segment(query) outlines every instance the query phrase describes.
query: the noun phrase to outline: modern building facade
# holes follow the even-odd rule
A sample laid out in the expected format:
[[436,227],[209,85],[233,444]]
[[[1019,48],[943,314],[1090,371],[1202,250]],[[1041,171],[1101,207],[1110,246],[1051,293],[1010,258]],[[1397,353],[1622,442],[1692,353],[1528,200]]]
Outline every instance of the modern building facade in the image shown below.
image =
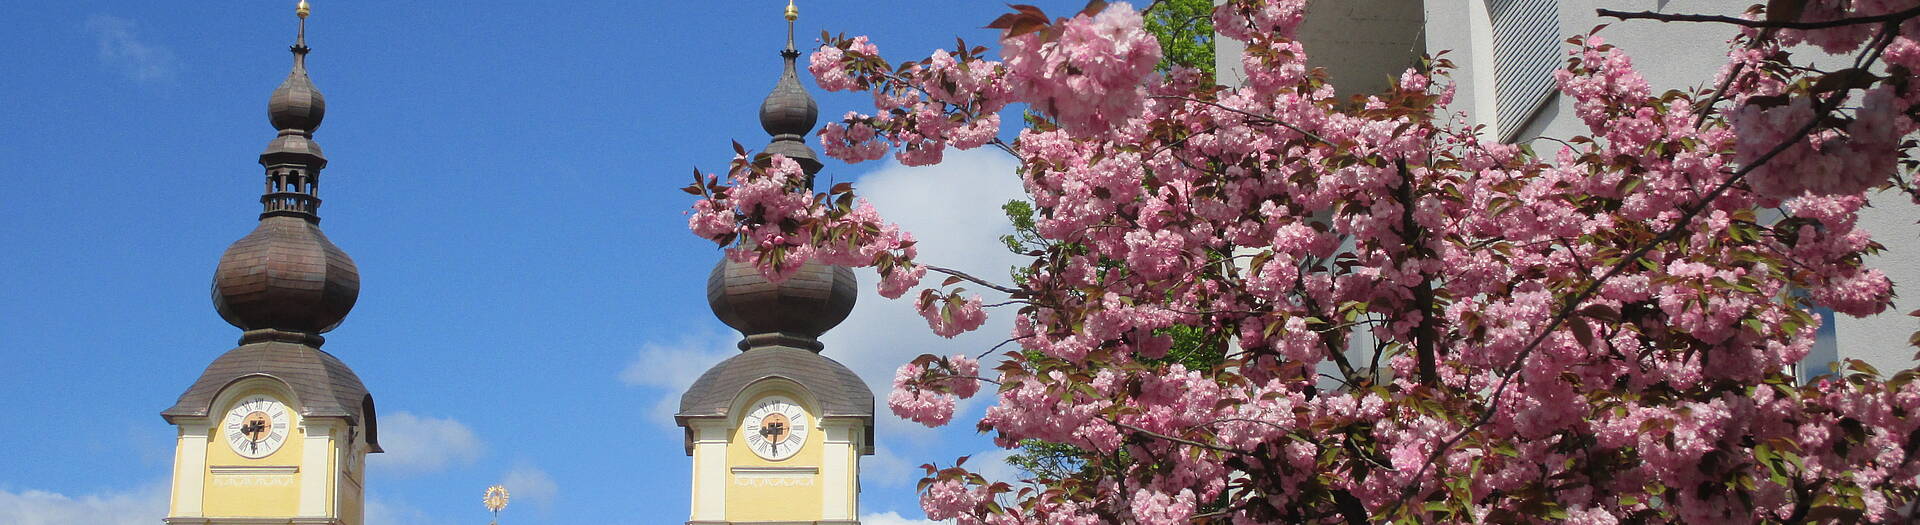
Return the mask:
[[362,525],[366,454],[380,452],[373,397],[346,363],[320,348],[325,341],[321,335],[339,325],[354,305],[360,288],[356,265],[319,230],[319,179],[328,161],[311,137],[324,118],[326,101],[310,80],[306,68],[305,21],[309,11],[303,1],[297,11],[302,25],[293,52],[293,70],[268,100],[270,122],[278,132],[258,159],[266,174],[258,227],[230,247],[221,258],[213,281],[212,297],[220,316],[243,331],[238,346],[217,358],[162,416],[178,430],[167,523],[171,525]]
[[[690,524],[858,524],[859,457],[873,454],[874,398],[866,383],[845,366],[820,354],[824,347],[818,338],[850,315],[858,292],[852,270],[810,261],[783,283],[768,282],[753,265],[721,258],[708,279],[708,301],[717,317],[742,334],[738,354],[705,371],[684,394],[674,421],[685,430],[686,453],[693,457]],[[790,4],[786,13],[789,24],[788,46],[781,52],[785,70],[759,110],[760,122],[773,139],[762,154],[780,154],[799,162],[811,181],[822,165],[805,140],[817,122],[819,108],[798,81],[792,26],[798,11]]]
[[[1598,35],[1627,52],[1655,92],[1703,87],[1714,79],[1736,30],[1725,25],[1665,23],[1599,17],[1597,9],[1739,16],[1752,3],[1693,0],[1630,1],[1626,0],[1313,0],[1298,34],[1313,66],[1326,68],[1341,95],[1379,91],[1424,54],[1444,53],[1458,68],[1451,73],[1458,90],[1450,110],[1467,113],[1470,125],[1484,125],[1490,137],[1505,142],[1531,142],[1542,137],[1562,138],[1591,133],[1558,91],[1551,73],[1566,62],[1567,37],[1607,25]],[[1914,350],[1906,340],[1920,325],[1904,314],[1920,307],[1920,253],[1911,248],[1920,237],[1913,206],[1895,191],[1876,194],[1870,207],[1860,211],[1861,225],[1890,249],[1866,261],[1891,277],[1899,294],[1892,308],[1877,316],[1858,318],[1822,312],[1825,323],[1818,342],[1799,372],[1802,379],[1826,373],[1830,362],[1859,358],[1886,373],[1914,367]],[[1222,84],[1235,84],[1242,75],[1241,43],[1222,38],[1217,43],[1217,68]],[[1552,145],[1535,145],[1545,152]]]

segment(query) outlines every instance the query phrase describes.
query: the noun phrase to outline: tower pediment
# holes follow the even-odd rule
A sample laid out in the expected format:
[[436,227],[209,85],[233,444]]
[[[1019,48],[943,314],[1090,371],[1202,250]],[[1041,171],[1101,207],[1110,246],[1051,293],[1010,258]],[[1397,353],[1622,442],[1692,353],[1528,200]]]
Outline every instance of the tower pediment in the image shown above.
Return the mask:
[[344,362],[324,351],[305,344],[276,341],[264,341],[246,344],[228,351],[207,367],[200,377],[181,395],[176,404],[162,412],[162,417],[171,423],[178,423],[180,418],[206,417],[210,414],[217,396],[230,385],[250,377],[269,377],[285,384],[300,401],[296,409],[302,417],[341,417],[353,425],[366,424],[369,452],[381,452],[375,431],[372,397],[360,379]]
[[[754,383],[770,378],[782,378],[797,384],[818,399],[821,418],[861,418],[866,436],[871,436],[875,406],[873,393],[861,379],[841,363],[809,350],[785,347],[762,347],[747,351],[721,362],[704,373],[682,396],[680,409],[675,418],[677,424],[688,428],[686,443],[688,454],[692,453],[693,435],[690,425],[691,419],[731,417],[731,408],[744,390]],[[862,454],[872,454],[871,439],[867,439]]]

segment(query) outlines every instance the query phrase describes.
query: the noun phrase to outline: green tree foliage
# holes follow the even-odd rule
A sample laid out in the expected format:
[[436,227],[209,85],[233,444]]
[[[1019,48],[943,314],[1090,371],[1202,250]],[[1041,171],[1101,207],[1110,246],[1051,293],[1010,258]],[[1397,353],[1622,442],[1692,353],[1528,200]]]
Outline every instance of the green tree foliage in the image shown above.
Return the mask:
[[1163,58],[1158,68],[1165,71],[1176,65],[1196,68],[1210,75],[1215,72],[1214,30],[1211,15],[1213,7],[1211,0],[1160,0],[1149,7],[1144,19],[1147,30],[1156,36],[1163,51]]

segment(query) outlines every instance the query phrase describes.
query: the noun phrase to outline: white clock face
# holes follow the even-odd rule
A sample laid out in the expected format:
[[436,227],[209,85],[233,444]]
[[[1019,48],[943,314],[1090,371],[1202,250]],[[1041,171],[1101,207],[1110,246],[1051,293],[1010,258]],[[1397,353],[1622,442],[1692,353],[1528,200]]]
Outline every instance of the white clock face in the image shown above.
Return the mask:
[[290,410],[286,405],[275,399],[262,395],[253,395],[243,399],[228,411],[222,423],[222,434],[229,445],[240,456],[252,459],[264,458],[274,453],[288,440],[290,432]]
[[743,422],[741,430],[748,446],[757,456],[774,461],[787,459],[797,453],[804,445],[809,428],[807,415],[800,405],[785,397],[773,396],[760,400],[748,414]]

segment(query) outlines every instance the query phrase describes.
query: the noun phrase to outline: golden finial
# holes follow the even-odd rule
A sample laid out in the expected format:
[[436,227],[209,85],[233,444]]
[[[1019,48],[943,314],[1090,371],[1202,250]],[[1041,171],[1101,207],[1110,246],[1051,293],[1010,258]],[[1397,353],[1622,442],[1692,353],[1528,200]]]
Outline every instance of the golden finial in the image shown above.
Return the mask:
[[492,485],[486,489],[483,498],[483,503],[487,509],[493,513],[495,517],[494,524],[498,523],[497,519],[499,512],[505,508],[508,504],[509,496],[507,489],[501,485]]
[[785,17],[790,23],[796,20],[798,16],[798,10],[794,3],[794,0],[789,0],[789,4],[786,8],[785,13]]
[[305,0],[300,0],[296,9],[296,13],[299,18],[304,19],[308,17],[311,11],[308,2]]

